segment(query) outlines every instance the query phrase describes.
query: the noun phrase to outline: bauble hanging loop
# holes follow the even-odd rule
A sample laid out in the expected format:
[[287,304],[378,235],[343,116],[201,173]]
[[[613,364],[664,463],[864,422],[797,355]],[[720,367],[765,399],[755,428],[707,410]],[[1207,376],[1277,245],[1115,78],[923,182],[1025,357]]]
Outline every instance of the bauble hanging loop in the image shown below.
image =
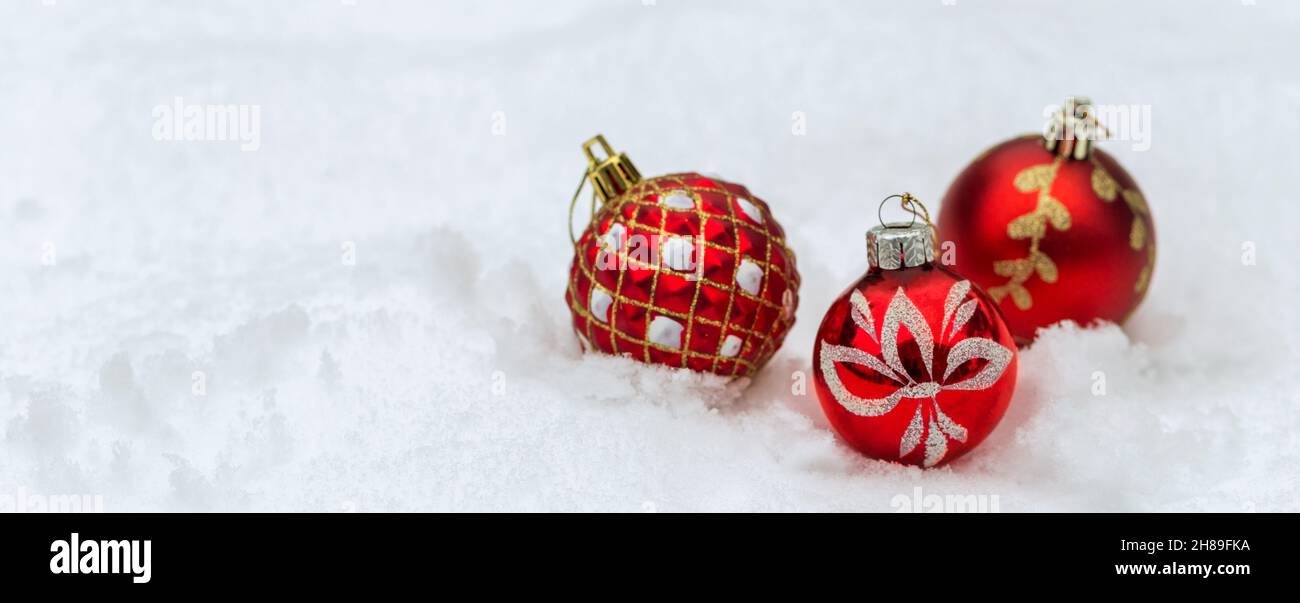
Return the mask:
[[[877,209],[878,226],[870,228],[866,234],[868,258],[869,266],[891,269],[917,266],[935,259],[936,232],[930,220],[928,209],[909,193],[905,193],[888,196],[881,201]],[[909,223],[885,223],[882,213],[885,203],[896,198],[900,199],[900,206],[913,217]],[[917,223],[918,219],[924,220],[922,224]]]
[[[589,162],[588,174],[597,195],[605,204],[623,194],[642,179],[639,172],[624,152],[615,153],[603,136],[598,134],[582,144],[583,151]],[[598,159],[593,150],[598,144],[605,155],[605,159]]]
[[1107,133],[1105,126],[1098,121],[1089,98],[1081,96],[1070,96],[1059,110],[1053,113],[1044,131],[1044,148],[1060,156],[1081,160],[1086,159],[1090,156],[1094,141],[1103,138]]

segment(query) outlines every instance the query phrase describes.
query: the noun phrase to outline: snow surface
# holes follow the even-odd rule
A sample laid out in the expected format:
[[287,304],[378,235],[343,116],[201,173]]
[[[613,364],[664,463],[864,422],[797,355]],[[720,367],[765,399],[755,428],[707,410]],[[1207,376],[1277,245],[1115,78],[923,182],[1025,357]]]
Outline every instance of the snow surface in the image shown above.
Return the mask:
[[[914,494],[996,494],[1002,510],[1299,511],[1300,283],[1297,198],[1300,6],[1278,1],[1048,3],[981,0],[885,2],[387,2],[115,2],[22,0],[0,4],[0,492],[102,494],[106,510],[893,510],[891,499]],[[1151,150],[1103,142],[1138,178],[1155,214],[1161,253],[1149,297],[1127,326],[1052,327],[1021,358],[1019,386],[1007,418],[980,448],[948,467],[927,471],[863,459],[835,440],[810,393],[792,393],[794,373],[809,370],[813,332],[830,301],[864,269],[862,235],[883,195],[908,189],[936,207],[950,179],[984,147],[1038,126],[1043,107],[1076,92],[1104,102],[1152,106]],[[771,204],[797,252],[803,279],[797,326],[766,370],[746,385],[579,353],[562,299],[571,252],[563,216],[583,163],[578,144],[598,131],[631,155],[645,175],[697,169],[742,182]],[[192,103],[252,104],[261,108],[261,149],[244,153],[237,142],[154,141],[152,109],[179,96]],[[1094,372],[1107,375],[1107,395],[1092,395]],[[1243,242],[1256,244],[1257,264],[1242,265]],[[793,113],[806,115],[806,136],[792,136]]]

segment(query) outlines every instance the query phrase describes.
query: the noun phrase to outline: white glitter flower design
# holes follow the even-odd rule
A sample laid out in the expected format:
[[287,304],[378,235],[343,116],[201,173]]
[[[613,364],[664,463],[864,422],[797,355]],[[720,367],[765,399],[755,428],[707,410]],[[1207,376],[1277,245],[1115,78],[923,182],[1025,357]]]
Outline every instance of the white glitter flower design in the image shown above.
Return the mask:
[[[923,399],[900,440],[899,459],[920,446],[925,418],[923,408],[930,407],[923,466],[931,467],[943,459],[947,452],[947,439],[966,442],[967,430],[943,413],[937,399],[939,392],[953,390],[984,390],[997,382],[1011,361],[1013,352],[995,341],[985,338],[968,338],[958,341],[950,347],[943,376],[937,379],[932,370],[934,340],[929,326],[920,312],[900,287],[894,295],[885,313],[879,336],[876,331],[867,299],[856,289],[850,299],[852,321],[881,346],[881,356],[877,357],[856,348],[836,345],[824,340],[819,356],[819,366],[827,386],[841,405],[855,415],[873,417],[889,413],[905,398]],[[877,399],[861,398],[848,391],[836,372],[835,362],[854,364],[868,368],[898,384],[898,388],[885,397]],[[970,281],[962,280],[951,287],[945,302],[943,323],[938,336],[948,344],[974,314],[978,303],[976,299],[964,300],[970,292]],[[899,356],[897,337],[904,326],[909,331],[919,348],[926,374],[924,379],[915,379],[906,370]],[[971,359],[983,359],[988,361],[977,374],[955,383],[946,383],[955,369]]]

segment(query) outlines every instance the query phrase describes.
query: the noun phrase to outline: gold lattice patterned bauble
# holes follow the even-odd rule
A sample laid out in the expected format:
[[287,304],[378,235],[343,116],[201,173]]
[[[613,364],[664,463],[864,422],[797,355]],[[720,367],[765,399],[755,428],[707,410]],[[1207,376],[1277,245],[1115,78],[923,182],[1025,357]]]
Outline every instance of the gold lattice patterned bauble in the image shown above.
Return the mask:
[[[599,135],[584,145],[590,165],[587,173],[600,203],[583,233],[575,240],[575,253],[565,298],[573,317],[573,326],[584,349],[631,357],[640,361],[728,376],[751,376],[771,358],[794,323],[799,281],[794,255],[786,245],[785,234],[770,212],[769,206],[743,186],[695,173],[681,173],[643,179],[624,154],[615,154]],[[596,159],[594,145],[600,145],[605,159]]]

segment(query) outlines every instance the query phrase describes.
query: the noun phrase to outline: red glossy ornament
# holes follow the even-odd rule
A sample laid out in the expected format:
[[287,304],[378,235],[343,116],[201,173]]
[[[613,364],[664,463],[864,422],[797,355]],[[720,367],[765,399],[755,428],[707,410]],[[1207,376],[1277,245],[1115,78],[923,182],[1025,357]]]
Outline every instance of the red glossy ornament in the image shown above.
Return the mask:
[[877,226],[868,232],[869,270],[834,301],[820,325],[813,350],[815,385],[821,406],[834,430],[851,446],[869,457],[928,467],[950,462],[981,443],[1004,416],[1016,385],[1017,347],[994,302],[980,288],[934,261],[933,232],[928,224]]
[[1038,329],[1066,319],[1085,325],[1100,320],[1122,323],[1140,303],[1148,290],[1156,254],[1155,231],[1146,201],[1132,177],[1109,154],[1091,147],[1091,139],[1073,130],[1086,124],[1086,101],[1067,102],[1067,117],[1060,118],[1065,138],[1026,135],[999,144],[978,157],[954,180],[943,200],[938,220],[940,241],[953,243],[952,267],[986,289],[999,303],[1013,334],[1021,344],[1031,341]]
[[[583,145],[590,164],[588,175],[602,203],[575,244],[575,254],[565,297],[583,349],[628,356],[641,361],[728,376],[751,376],[766,363],[782,343],[794,322],[799,278],[794,256],[785,243],[785,234],[770,212],[769,205],[740,185],[690,172],[643,179],[624,154],[616,154],[599,135]],[[600,144],[606,157],[599,161],[592,152],[594,144]]]

